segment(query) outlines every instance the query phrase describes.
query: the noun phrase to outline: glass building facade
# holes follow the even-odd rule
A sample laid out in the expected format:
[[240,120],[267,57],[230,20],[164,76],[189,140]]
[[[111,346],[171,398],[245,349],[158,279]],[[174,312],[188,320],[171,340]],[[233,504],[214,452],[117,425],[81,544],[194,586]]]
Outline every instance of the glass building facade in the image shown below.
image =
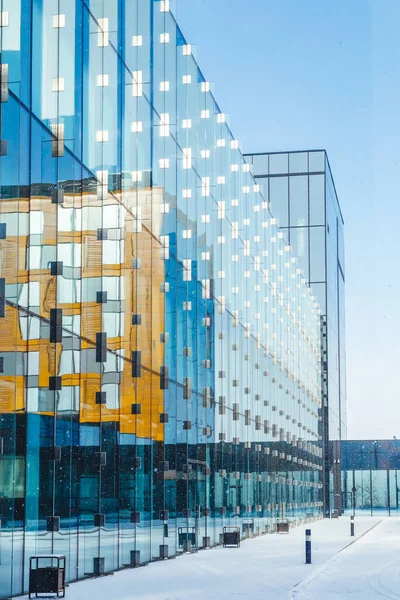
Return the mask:
[[29,556],[37,554],[66,554],[68,581],[179,554],[188,540],[197,548],[218,544],[224,525],[240,525],[242,534],[272,531],[278,516],[295,521],[321,514],[323,502],[322,451],[319,424],[321,404],[321,314],[300,267],[244,159],[208,84],[172,15],[168,1],[138,0],[0,0],[0,524],[1,528],[0,599],[26,591]]
[[[262,187],[263,193],[270,203],[271,210],[298,260],[300,267],[322,310],[323,372],[324,419],[323,424],[326,453],[328,440],[345,440],[347,436],[345,327],[345,272],[344,249],[344,223],[326,151],[300,151],[281,153],[269,153],[246,155],[246,160],[252,164],[257,181]],[[340,468],[338,467],[335,479],[336,491],[333,497],[340,501]],[[326,465],[326,481],[329,481],[329,471]],[[330,505],[332,509],[340,509],[340,505]],[[328,492],[325,506],[329,506]],[[340,444],[334,447],[340,452]]]
[[[399,516],[400,485],[400,440],[392,439],[390,440],[367,440],[345,441],[341,443],[342,508],[345,514],[351,514],[389,516]],[[334,448],[335,442],[330,444],[329,462],[332,472],[332,479],[335,472],[334,461],[337,453]],[[333,485],[330,492],[333,493]]]

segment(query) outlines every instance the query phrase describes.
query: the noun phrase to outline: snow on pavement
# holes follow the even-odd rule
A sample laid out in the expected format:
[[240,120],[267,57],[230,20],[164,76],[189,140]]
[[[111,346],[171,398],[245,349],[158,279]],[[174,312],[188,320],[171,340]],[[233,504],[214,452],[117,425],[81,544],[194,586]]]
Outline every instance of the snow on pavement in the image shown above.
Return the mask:
[[[66,600],[208,600],[247,599],[290,600],[295,585],[317,571],[355,538],[350,538],[350,521],[347,516],[336,520],[324,520],[292,529],[289,534],[269,534],[242,542],[240,549],[219,547],[180,557],[175,560],[160,561],[141,568],[123,570],[109,576],[77,582],[67,587]],[[313,550],[313,565],[305,565],[304,545],[306,528],[312,528]],[[380,519],[361,517],[356,519],[357,537],[361,535],[378,523]],[[327,595],[313,595],[311,599],[328,600]],[[338,599],[344,596],[334,596]],[[400,532],[400,518],[398,522]],[[304,596],[297,596],[299,600]]]
[[355,544],[350,546],[330,560],[322,571],[304,581],[295,588],[292,598],[296,600],[337,600],[348,598],[355,600],[382,599],[400,600],[400,518],[392,517],[383,519],[375,528],[371,530]]

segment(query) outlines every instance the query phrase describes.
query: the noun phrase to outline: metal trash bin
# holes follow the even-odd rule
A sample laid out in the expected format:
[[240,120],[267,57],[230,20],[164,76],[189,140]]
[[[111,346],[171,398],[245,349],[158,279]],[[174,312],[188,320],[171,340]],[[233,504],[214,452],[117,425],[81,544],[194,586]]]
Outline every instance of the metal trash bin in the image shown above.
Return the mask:
[[196,538],[195,527],[191,527],[187,528],[179,527],[178,530],[178,543],[180,548],[188,548],[189,546],[196,547]]
[[56,594],[56,598],[65,597],[65,583],[66,561],[66,557],[62,555],[41,555],[30,557],[29,582],[29,598],[31,599],[33,593],[37,599],[38,594]]
[[279,533],[289,533],[289,522],[287,521],[278,521],[276,525],[276,532]]
[[223,528],[223,547],[233,546],[240,547],[240,527],[236,526],[227,526]]

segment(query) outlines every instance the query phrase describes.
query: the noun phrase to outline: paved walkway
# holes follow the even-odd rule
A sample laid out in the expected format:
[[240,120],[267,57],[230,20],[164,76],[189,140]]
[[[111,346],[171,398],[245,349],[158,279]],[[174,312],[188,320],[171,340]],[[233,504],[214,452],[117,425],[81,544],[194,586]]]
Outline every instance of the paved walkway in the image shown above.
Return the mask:
[[[313,565],[305,565],[305,526],[295,528],[288,534],[272,534],[245,541],[239,549],[224,549],[220,547],[165,561],[154,563],[144,568],[124,570],[113,575],[72,584],[67,588],[66,600],[245,600],[288,600],[293,597],[293,589],[298,594],[305,592],[300,586],[293,587],[312,574],[317,574],[323,566],[354,539],[350,537],[350,521],[347,516],[337,520],[325,520],[311,524],[313,543]],[[378,523],[379,519],[362,517],[357,520],[357,536],[361,535]],[[312,591],[311,599],[328,600],[329,596]],[[295,600],[308,600],[308,595],[297,595]],[[343,596],[338,595],[335,600],[342,600]]]
[[338,554],[332,559],[320,570],[311,575],[294,589],[292,598],[298,600],[339,600],[349,598],[353,600],[385,599],[400,600],[400,518],[385,518],[373,529],[355,543]]

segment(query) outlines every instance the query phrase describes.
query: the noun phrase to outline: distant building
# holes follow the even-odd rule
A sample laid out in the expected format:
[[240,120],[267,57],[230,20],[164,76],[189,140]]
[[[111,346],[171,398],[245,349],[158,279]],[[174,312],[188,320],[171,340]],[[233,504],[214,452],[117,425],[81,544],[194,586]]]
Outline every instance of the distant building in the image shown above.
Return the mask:
[[[363,514],[385,516],[398,516],[400,505],[400,440],[393,439],[385,440],[347,440],[340,443],[342,490],[342,506],[345,513]],[[333,457],[339,453],[334,447],[340,442],[330,442],[329,466],[333,467]]]

